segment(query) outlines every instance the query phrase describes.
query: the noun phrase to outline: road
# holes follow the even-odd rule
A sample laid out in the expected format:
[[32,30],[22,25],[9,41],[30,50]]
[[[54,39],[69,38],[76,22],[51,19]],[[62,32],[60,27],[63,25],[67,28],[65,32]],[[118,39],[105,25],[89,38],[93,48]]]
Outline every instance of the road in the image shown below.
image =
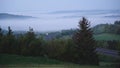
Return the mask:
[[103,54],[109,56],[116,57],[114,58],[119,58],[120,59],[119,51],[113,50],[102,48],[96,48],[96,52],[99,54]]

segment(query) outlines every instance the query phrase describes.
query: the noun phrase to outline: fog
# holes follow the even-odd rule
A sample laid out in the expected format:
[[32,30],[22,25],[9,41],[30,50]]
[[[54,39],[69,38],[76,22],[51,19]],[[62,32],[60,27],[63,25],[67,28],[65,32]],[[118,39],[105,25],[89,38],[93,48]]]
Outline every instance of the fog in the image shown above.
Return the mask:
[[[92,10],[91,12],[86,10],[87,11],[82,12],[82,11],[75,12],[77,11],[71,11],[73,12],[68,11],[64,12],[66,11],[59,12],[61,11],[57,12],[42,12],[38,11],[30,12],[8,12],[9,14],[24,15],[36,17],[37,18],[30,19],[26,19],[20,20],[22,19],[18,20],[20,19],[15,20],[17,19],[0,20],[0,26],[5,29],[7,29],[8,25],[9,26],[15,31],[17,30],[18,31],[23,31],[23,30],[25,31],[29,29],[29,27],[31,27],[35,30],[33,31],[38,31],[42,32],[47,31],[55,31],[69,29],[74,29],[78,27],[78,22],[83,18],[81,17],[86,17],[91,23],[91,27],[92,27],[98,24],[102,24],[103,22],[103,24],[108,23],[114,23],[114,21],[119,20],[120,20],[120,11],[117,10],[113,11],[113,9],[110,13],[110,9],[108,13],[108,11],[98,11]],[[117,11],[116,12],[116,13],[113,12]]]

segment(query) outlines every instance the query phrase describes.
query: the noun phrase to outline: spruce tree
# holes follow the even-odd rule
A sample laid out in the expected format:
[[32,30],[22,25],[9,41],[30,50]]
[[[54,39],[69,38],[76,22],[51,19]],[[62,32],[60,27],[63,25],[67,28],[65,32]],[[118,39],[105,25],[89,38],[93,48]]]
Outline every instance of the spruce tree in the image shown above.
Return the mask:
[[2,28],[0,26],[0,40],[3,35]]
[[9,25],[8,30],[7,36],[8,34],[8,36],[12,36],[13,34],[12,30],[11,29]]
[[75,48],[76,48],[76,52],[75,57],[76,57],[75,62],[79,64],[83,64],[98,65],[99,64],[98,57],[95,51],[96,47],[95,44],[96,46],[95,41],[93,37],[93,33],[90,27],[90,24],[87,19],[83,17],[83,18],[79,23],[79,29],[76,30],[78,31],[74,34],[73,39],[76,45]]
[[4,36],[2,44],[3,46],[4,53],[10,53],[8,54],[13,53],[14,48],[15,38],[12,31],[10,27],[8,27],[8,31],[6,35]]
[[0,28],[0,43],[1,43],[3,36],[3,32],[1,26]]
[[2,46],[3,34],[1,26],[0,28],[0,53],[2,52],[2,48],[3,44]]

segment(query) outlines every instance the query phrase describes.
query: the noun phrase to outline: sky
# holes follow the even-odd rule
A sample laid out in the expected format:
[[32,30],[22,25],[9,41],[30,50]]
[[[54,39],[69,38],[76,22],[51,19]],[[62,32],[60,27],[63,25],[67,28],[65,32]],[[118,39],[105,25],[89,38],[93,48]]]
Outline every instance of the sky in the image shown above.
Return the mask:
[[113,10],[120,9],[120,0],[0,0],[0,12],[4,12],[15,11],[49,11],[64,10],[107,10],[111,9]]

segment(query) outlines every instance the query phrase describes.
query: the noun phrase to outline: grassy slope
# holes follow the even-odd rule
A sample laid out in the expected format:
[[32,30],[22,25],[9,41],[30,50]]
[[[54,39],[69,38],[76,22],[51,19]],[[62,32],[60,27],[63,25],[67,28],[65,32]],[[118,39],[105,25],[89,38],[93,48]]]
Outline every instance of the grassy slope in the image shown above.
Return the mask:
[[[1,54],[0,57],[0,68],[2,67],[3,68],[22,68],[20,67],[25,68],[39,68],[37,67],[44,68],[102,68],[100,67],[105,68],[114,68],[110,66],[96,66],[82,65],[75,64],[62,62],[57,60],[42,58],[44,57],[26,57],[22,56],[14,55]],[[103,65],[106,63],[102,63]]]
[[0,64],[4,64],[2,65],[7,64],[62,64],[64,63],[56,60],[50,59],[49,59],[42,57],[27,57],[15,55],[11,55],[3,54],[1,55],[0,56]]
[[96,35],[94,36],[96,40],[119,40],[120,42],[120,35],[111,34],[103,33],[105,34]]

